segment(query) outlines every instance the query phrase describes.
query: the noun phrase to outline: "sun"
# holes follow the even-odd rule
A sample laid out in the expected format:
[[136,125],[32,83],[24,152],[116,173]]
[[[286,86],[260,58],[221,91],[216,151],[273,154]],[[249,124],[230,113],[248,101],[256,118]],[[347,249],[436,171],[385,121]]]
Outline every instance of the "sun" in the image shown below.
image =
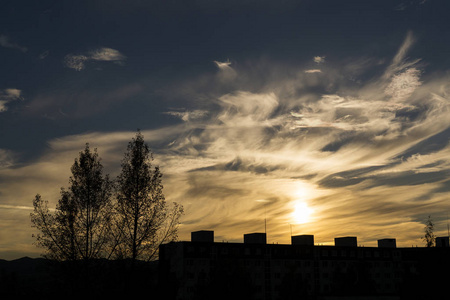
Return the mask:
[[293,219],[296,224],[303,224],[308,222],[311,220],[311,216],[313,212],[313,211],[305,202],[299,201],[294,205],[294,210],[292,214]]

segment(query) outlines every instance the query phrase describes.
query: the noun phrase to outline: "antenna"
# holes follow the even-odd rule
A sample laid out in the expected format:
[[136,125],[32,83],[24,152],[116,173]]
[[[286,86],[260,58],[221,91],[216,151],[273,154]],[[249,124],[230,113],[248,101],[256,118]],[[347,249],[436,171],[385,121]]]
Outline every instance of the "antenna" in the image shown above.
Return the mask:
[[265,221],[264,219],[265,225],[264,223],[265,226],[265,230],[266,238],[267,240],[267,224],[266,209],[266,204],[264,205],[265,209]]
[[267,204],[268,200],[261,199],[259,200],[254,200],[257,202],[261,202],[265,204],[263,204],[264,206],[264,232],[266,235],[266,240],[267,238]]
[[450,231],[449,222],[448,211],[447,214],[447,222],[448,236],[450,236]]

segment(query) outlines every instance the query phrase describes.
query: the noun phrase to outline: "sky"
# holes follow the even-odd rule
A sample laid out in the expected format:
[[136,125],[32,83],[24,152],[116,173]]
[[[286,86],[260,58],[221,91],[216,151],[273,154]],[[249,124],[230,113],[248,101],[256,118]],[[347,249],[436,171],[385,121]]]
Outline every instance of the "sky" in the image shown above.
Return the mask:
[[113,179],[120,171],[120,163],[128,143],[139,128],[154,155],[154,164],[162,168],[165,200],[182,204],[185,210],[179,229],[179,240],[190,240],[190,232],[198,230],[215,230],[215,241],[242,242],[244,233],[267,231],[268,243],[290,244],[290,234],[313,234],[317,245],[334,245],[334,237],[357,236],[359,246],[376,246],[379,238],[396,238],[398,247],[425,246],[421,238],[428,215],[434,220],[436,236],[448,236],[450,152],[450,22],[447,15],[450,2],[435,0],[271,0],[154,0],[130,0],[48,1],[2,0],[0,4],[0,258],[38,257],[44,251],[35,246],[30,219],[33,197],[39,193],[55,208],[61,187],[68,187],[70,167],[86,143],[97,149],[105,170]]

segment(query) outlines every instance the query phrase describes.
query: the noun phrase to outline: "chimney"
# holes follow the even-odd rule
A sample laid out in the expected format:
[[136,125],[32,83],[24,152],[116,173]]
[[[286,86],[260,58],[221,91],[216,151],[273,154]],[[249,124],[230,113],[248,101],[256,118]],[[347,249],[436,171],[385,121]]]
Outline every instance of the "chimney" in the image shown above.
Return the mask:
[[378,247],[381,248],[396,248],[396,239],[390,238],[384,238],[386,239],[382,239],[378,240]]
[[314,244],[314,235],[298,235],[294,236],[291,236],[291,244],[294,245],[302,245],[313,246]]
[[335,238],[335,246],[344,247],[357,247],[357,237],[353,237],[349,236],[351,237],[341,237]]
[[266,233],[252,233],[248,234],[244,234],[244,243],[249,244],[266,244]]
[[445,237],[436,237],[435,243],[436,241],[436,247],[449,247],[449,237],[447,236]]
[[204,230],[200,230],[202,231],[191,232],[191,241],[194,242],[208,242],[213,243],[214,241],[214,231]]

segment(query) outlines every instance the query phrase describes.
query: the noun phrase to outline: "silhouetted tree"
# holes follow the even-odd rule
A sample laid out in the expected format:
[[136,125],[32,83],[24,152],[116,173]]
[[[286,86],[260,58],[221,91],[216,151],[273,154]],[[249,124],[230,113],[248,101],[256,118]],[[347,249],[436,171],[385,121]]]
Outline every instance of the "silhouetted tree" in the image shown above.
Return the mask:
[[120,242],[115,252],[118,258],[131,258],[133,262],[138,259],[148,261],[155,259],[160,245],[165,242],[174,241],[177,237],[177,231],[180,217],[183,212],[183,207],[175,202],[171,211],[167,206],[163,193],[162,174],[157,166],[152,169],[153,156],[140,131],[138,131],[133,139],[129,143],[122,162],[122,170],[117,179],[117,210],[116,227],[120,234]]
[[434,247],[435,243],[434,227],[434,223],[432,221],[431,216],[428,216],[428,220],[427,218],[425,229],[424,227],[425,234],[422,238],[425,242],[426,243],[426,247]]
[[80,152],[79,158],[77,158],[71,168],[72,175],[69,180],[70,186],[68,190],[61,189],[61,195],[54,213],[50,212],[47,201],[37,194],[33,202],[34,210],[31,214],[32,225],[41,232],[35,236],[37,245],[43,247],[46,251],[46,257],[60,261],[88,260],[107,256],[109,252],[109,236],[112,213],[111,195],[113,186],[107,175],[102,174],[103,168],[96,149],[92,152],[87,143],[84,151]]

